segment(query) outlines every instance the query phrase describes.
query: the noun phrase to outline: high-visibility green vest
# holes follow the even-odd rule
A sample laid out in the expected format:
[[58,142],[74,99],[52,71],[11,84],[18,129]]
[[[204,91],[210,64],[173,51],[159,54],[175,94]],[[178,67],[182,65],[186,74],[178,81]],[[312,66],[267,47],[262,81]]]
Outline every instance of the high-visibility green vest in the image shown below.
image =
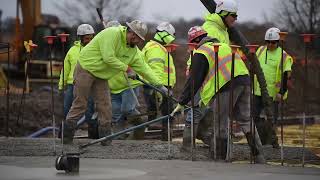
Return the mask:
[[169,62],[169,67],[168,64],[168,53],[166,49],[166,48],[156,41],[150,40],[145,46],[142,51],[144,55],[145,59],[147,63],[155,73],[160,80],[160,84],[167,86],[168,86],[168,74],[170,74],[169,85],[169,86],[173,87],[175,85],[176,81],[176,75],[175,66],[173,60],[173,59],[170,53],[169,54],[170,61]]
[[121,26],[116,27],[110,27],[105,29],[100,32],[82,49],[80,54],[79,63],[81,67],[89,72],[94,76],[101,79],[108,80],[121,72],[126,72],[129,65],[132,69],[151,83],[155,85],[160,85],[158,77],[155,75],[147,64],[143,62],[142,56],[138,53],[138,46],[132,47],[127,44],[127,27]]
[[[131,85],[131,88],[135,88],[138,86],[142,85],[142,82],[129,78],[128,77],[129,83],[127,80],[125,76],[127,76],[128,75],[124,72],[119,72],[119,73],[108,80],[108,83],[111,94],[118,94],[130,88]],[[138,56],[139,54],[141,58],[140,59],[141,63],[146,64],[144,61],[142,54],[140,50],[138,50]],[[148,66],[147,64],[146,66]]]
[[[73,84],[74,79],[73,76],[75,67],[79,59],[81,49],[83,48],[80,41],[75,41],[73,46],[70,48],[65,57],[64,62],[64,68],[65,69],[61,70],[59,84],[59,90],[62,90],[63,82],[65,88],[67,84]],[[63,75],[62,71],[64,71],[64,81],[63,79]]]
[[224,23],[221,17],[217,14],[207,14],[205,17],[205,21],[202,27],[208,34],[207,36],[215,38],[219,40],[219,42],[223,43],[230,44],[229,35],[227,28]]
[[[232,53],[231,49],[228,44],[223,43],[219,43],[220,45],[218,55],[218,66],[219,70],[218,73],[219,78],[217,79],[218,83],[217,89],[215,89],[215,81],[216,77],[215,68],[215,54],[212,42],[207,42],[194,51],[195,55],[197,53],[203,54],[206,58],[209,64],[209,68],[208,73],[202,85],[200,93],[201,98],[201,102],[205,105],[207,105],[218,90],[222,88],[227,82],[231,80]],[[242,60],[239,54],[235,53],[234,70],[234,77],[241,75],[245,75],[249,74],[248,70],[245,64]]]
[[[281,51],[282,51],[281,47],[279,47],[273,51],[267,51],[267,47],[266,46],[262,46],[257,50],[256,54],[259,60],[260,65],[262,69],[266,80],[268,92],[271,97],[275,100],[276,94],[279,93],[280,89],[281,81]],[[284,63],[283,64],[283,72],[290,71],[291,71],[291,67],[293,62],[293,58],[284,51],[283,54]],[[259,84],[257,81],[256,76],[255,79],[254,84],[255,90],[254,94],[258,96],[261,96],[261,92]],[[284,99],[286,99],[288,90],[284,95]]]

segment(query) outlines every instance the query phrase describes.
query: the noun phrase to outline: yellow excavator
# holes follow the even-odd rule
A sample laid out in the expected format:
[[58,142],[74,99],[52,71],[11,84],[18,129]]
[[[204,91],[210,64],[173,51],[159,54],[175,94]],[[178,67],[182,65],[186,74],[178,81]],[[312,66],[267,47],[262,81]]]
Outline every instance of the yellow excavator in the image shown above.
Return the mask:
[[[59,18],[53,15],[43,14],[41,12],[41,0],[17,0],[16,7],[15,32],[11,33],[6,39],[10,44],[10,67],[13,69],[6,68],[7,71],[13,71],[18,74],[24,74],[25,67],[26,55],[25,50],[23,44],[24,41],[32,40],[35,44],[39,44],[33,55],[33,58],[36,59],[36,64],[31,66],[31,68],[42,68],[34,71],[29,71],[29,76],[33,76],[39,78],[47,78],[47,74],[46,70],[43,70],[43,66],[39,66],[48,62],[49,49],[46,43],[43,38],[45,36],[52,35],[56,35],[60,33],[69,33],[69,29],[60,26],[60,22]],[[62,59],[61,51],[59,45],[58,41],[54,46],[51,54],[51,58],[56,59]],[[0,64],[0,88],[6,87],[7,78]],[[4,53],[0,53],[0,63],[5,64],[8,59],[8,55]],[[20,17],[22,17],[22,21],[21,22]],[[56,70],[57,72],[60,70]]]

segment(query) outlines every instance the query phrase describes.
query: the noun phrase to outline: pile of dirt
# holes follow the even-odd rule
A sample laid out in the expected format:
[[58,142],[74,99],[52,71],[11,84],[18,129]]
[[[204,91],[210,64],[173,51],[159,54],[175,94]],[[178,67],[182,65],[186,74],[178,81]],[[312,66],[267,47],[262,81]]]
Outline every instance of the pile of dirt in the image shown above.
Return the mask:
[[[51,92],[49,87],[45,86],[25,95],[22,99],[22,94],[18,94],[10,95],[9,102],[9,119],[8,123],[9,127],[9,136],[25,136],[35,131],[48,126],[52,126],[51,99]],[[1,126],[0,133],[1,135],[5,135],[6,131],[7,115],[7,108],[6,104],[7,96],[0,96],[0,128]],[[54,114],[57,125],[60,123],[63,116],[62,98],[56,90],[54,93]]]

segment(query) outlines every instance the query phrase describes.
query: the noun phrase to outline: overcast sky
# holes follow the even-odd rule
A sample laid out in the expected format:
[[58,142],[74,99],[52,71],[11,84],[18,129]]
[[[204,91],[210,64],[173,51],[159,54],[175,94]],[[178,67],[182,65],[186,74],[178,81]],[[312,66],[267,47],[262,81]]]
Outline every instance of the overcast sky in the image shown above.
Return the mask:
[[[187,20],[194,18],[201,18],[206,11],[204,7],[199,0],[142,0],[142,5],[140,13],[140,19],[147,21],[155,21],[157,22],[165,20],[169,21],[176,18],[183,18]],[[265,20],[265,13],[267,16],[271,16],[276,2],[281,0],[237,0],[239,7],[239,13],[238,22],[250,21],[254,21],[260,23]],[[3,12],[3,18],[10,16],[15,16],[15,8],[16,0],[0,0],[0,8]],[[62,4],[65,0],[42,0],[42,13],[50,14],[54,14],[58,15],[58,13],[54,5],[53,6],[53,1],[61,1]]]

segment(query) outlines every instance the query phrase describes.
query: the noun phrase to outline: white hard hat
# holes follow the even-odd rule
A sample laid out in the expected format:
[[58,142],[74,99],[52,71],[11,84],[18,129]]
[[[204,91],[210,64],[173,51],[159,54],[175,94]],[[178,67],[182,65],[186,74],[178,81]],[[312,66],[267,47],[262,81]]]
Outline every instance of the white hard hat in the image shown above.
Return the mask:
[[163,22],[161,23],[155,28],[159,31],[165,31],[169,33],[170,35],[175,36],[175,29],[172,24],[171,24],[168,22]]
[[145,36],[147,35],[148,29],[146,24],[138,20],[135,20],[131,22],[130,23],[126,22],[127,26],[137,35],[143,40],[145,40]]
[[265,40],[274,41],[276,41],[280,39],[280,35],[279,34],[280,30],[278,28],[274,27],[270,28],[266,31],[265,37]]
[[92,26],[88,24],[82,24],[78,26],[77,31],[77,35],[79,36],[91,34],[94,34],[95,32]]
[[224,11],[232,13],[237,13],[238,9],[238,5],[236,1],[234,0],[215,0],[216,4],[216,11],[214,12],[219,13],[222,11]]
[[113,21],[109,21],[106,25],[106,28],[111,27],[116,27],[121,25],[118,21],[114,20]]

